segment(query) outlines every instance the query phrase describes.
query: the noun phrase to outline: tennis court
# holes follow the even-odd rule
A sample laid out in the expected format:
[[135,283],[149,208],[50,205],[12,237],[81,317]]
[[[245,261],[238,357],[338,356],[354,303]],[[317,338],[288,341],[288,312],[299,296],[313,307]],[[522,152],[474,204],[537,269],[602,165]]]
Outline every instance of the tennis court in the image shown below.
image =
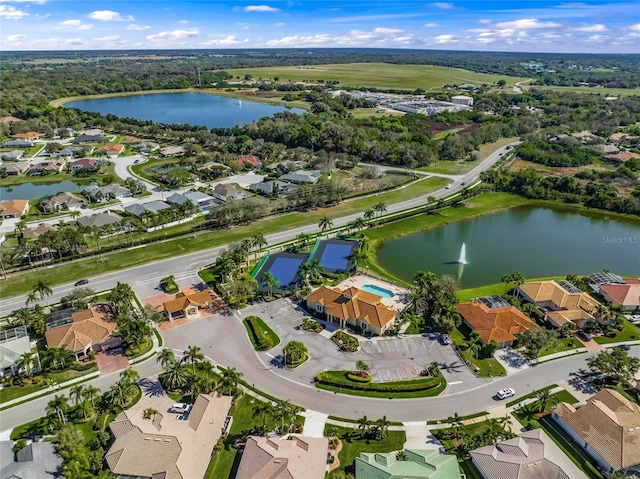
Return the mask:
[[308,259],[308,255],[304,254],[288,253],[276,253],[270,256],[256,276],[256,279],[261,287],[265,287],[264,280],[264,273],[269,272],[277,279],[279,286],[274,284],[274,289],[286,289],[292,286],[297,282],[298,276],[298,270],[301,264]]
[[359,244],[357,241],[347,240],[330,239],[321,241],[313,257],[318,258],[322,267],[328,272],[333,274],[348,271],[352,268],[352,256],[354,251],[358,248]]

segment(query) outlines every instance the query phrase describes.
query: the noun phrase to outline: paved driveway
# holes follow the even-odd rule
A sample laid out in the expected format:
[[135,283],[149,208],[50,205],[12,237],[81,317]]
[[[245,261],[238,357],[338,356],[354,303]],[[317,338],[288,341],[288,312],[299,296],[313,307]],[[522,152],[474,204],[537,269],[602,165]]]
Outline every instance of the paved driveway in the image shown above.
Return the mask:
[[[324,370],[353,369],[357,360],[364,360],[369,366],[374,382],[383,382],[414,378],[433,361],[438,362],[448,383],[445,393],[453,393],[484,384],[487,381],[475,377],[460,360],[451,346],[443,346],[436,340],[416,335],[403,337],[375,337],[371,339],[360,338],[361,350],[355,353],[344,353],[327,338],[328,334],[318,334],[295,328],[300,325],[305,312],[285,299],[251,306],[241,311],[241,317],[256,315],[262,318],[280,337],[281,343],[270,351],[260,353],[261,360],[276,372],[286,378],[306,384],[312,383],[316,374]],[[309,352],[310,360],[295,370],[289,370],[282,368],[275,358],[282,353],[283,346],[292,340],[303,341]]]
[[96,362],[99,368],[100,374],[102,376],[113,373],[126,368],[129,367],[130,363],[128,359],[125,355],[122,347],[118,347],[96,353]]

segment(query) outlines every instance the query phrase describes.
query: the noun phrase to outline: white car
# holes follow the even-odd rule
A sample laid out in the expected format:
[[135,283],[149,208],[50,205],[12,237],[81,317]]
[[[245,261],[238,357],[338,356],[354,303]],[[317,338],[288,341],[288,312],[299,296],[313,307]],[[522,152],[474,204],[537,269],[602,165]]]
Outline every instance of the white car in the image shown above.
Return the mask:
[[635,324],[636,323],[640,323],[640,315],[631,315],[629,318],[629,320],[630,322]]
[[451,189],[454,185],[453,183],[449,184],[444,188],[448,189]]
[[174,413],[184,414],[190,412],[192,405],[184,403],[174,403],[171,407],[170,411]]
[[506,398],[513,397],[515,394],[515,390],[511,388],[506,388],[499,390],[496,394],[497,398],[501,400]]

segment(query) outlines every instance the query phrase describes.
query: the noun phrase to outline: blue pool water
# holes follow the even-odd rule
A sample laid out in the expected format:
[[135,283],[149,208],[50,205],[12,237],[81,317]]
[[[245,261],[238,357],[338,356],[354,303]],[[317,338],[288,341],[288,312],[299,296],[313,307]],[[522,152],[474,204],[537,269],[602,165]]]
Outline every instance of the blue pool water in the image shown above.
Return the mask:
[[320,263],[327,271],[336,270],[344,270],[348,269],[349,262],[353,247],[351,244],[327,243],[320,259]]
[[391,298],[395,296],[393,292],[384,288],[375,285],[367,284],[361,287],[362,290],[371,293],[375,294],[384,298]]
[[303,258],[299,258],[277,257],[269,269],[269,272],[279,281],[280,287],[288,287],[294,280],[297,274],[299,268],[303,261]]

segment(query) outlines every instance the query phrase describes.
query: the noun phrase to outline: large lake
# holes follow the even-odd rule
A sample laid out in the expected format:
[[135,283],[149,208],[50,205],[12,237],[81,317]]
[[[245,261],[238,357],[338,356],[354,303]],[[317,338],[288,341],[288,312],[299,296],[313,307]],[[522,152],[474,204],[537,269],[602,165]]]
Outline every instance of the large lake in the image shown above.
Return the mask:
[[0,187],[0,200],[23,199],[37,199],[49,195],[55,195],[61,192],[73,192],[81,190],[83,186],[69,180],[50,184],[44,183],[27,183],[6,187]]
[[[567,210],[523,206],[467,220],[389,241],[383,244],[377,253],[378,263],[393,275],[410,282],[417,270],[432,271],[438,275],[447,274],[458,276],[463,287],[468,288],[499,282],[503,274],[519,271],[527,278],[574,274],[586,275],[607,269],[618,274],[640,276],[640,224],[610,219],[605,215],[583,213]],[[467,264],[458,264],[463,243],[465,247]]]
[[100,113],[104,115],[111,114],[121,117],[127,117],[167,124],[176,123],[183,123],[210,128],[223,127],[232,127],[238,124],[246,124],[280,112],[287,111],[301,114],[307,111],[297,108],[289,108],[282,106],[277,106],[202,93],[162,93],[131,96],[111,97],[82,100],[67,103],[63,106]]

